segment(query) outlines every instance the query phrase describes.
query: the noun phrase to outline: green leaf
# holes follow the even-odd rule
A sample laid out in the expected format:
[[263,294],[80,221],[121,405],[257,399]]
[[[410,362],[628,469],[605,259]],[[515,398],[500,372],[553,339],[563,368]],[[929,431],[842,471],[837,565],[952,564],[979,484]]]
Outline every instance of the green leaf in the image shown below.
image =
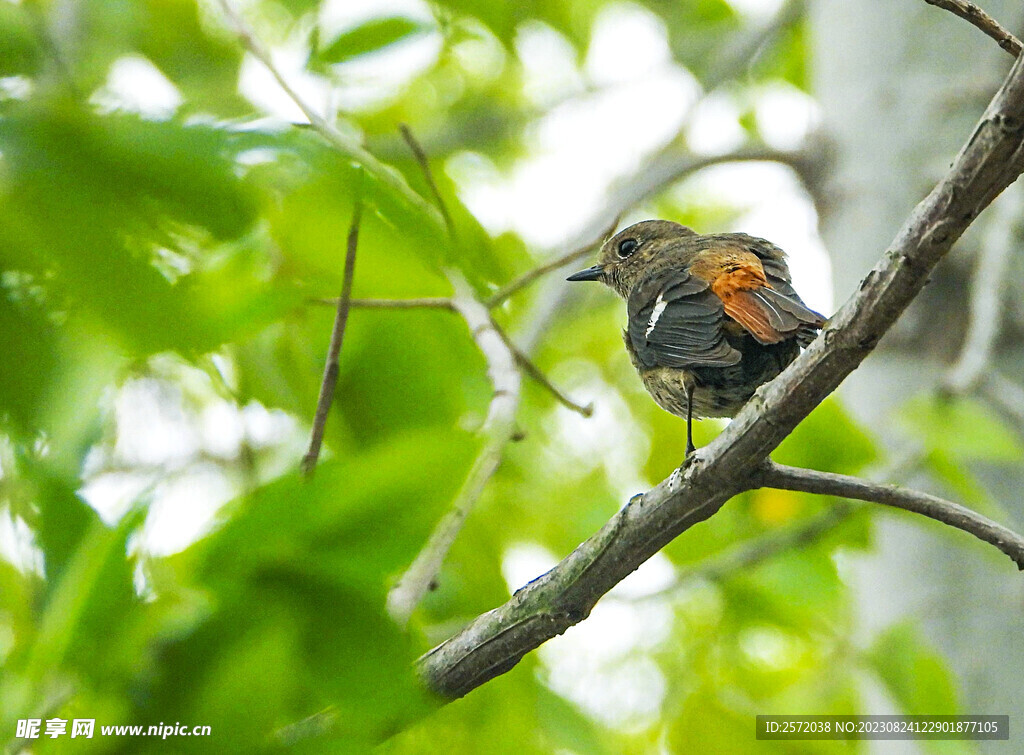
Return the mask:
[[375,18],[341,34],[323,50],[319,53],[319,57],[326,63],[340,63],[384,48],[425,33],[433,29],[430,25],[402,16]]
[[36,29],[27,9],[8,2],[2,2],[0,6],[0,76],[10,76],[34,73],[39,66],[42,56],[39,33]]
[[30,436],[38,425],[38,413],[44,408],[60,368],[59,337],[54,326],[39,306],[30,301],[13,302],[10,291],[0,287],[0,354],[4,354],[0,361],[0,420],[6,415],[18,430]]
[[855,474],[877,458],[876,444],[869,434],[852,418],[837,399],[830,397],[812,411],[781,444],[772,457],[779,463],[845,474]]
[[901,424],[925,443],[927,450],[939,450],[961,461],[1020,462],[1024,457],[1024,446],[998,415],[985,405],[969,398],[946,399],[929,396],[919,396],[906,404],[897,416]]
[[[27,272],[44,293],[49,310],[100,322],[128,352],[146,354],[170,348],[196,354],[212,349],[261,317],[265,323],[280,303],[278,292],[267,289],[261,271],[249,269],[227,280],[209,271],[172,280],[154,266],[161,251],[189,244],[207,250],[213,241],[237,238],[253,224],[258,208],[254,192],[238,178],[232,157],[230,134],[210,127],[148,122],[132,116],[96,116],[68,103],[18,107],[0,126],[0,143],[7,169],[0,187],[8,211],[0,219],[0,252],[7,268]],[[237,300],[243,290],[252,293],[243,303]]]
[[238,116],[251,113],[254,107],[237,92],[238,74],[244,48],[229,36],[211,33],[210,25],[200,18],[201,4],[191,0],[139,0],[135,42],[138,48],[181,92],[184,98],[182,109],[207,114]]
[[977,506],[981,511],[991,512],[992,497],[977,478],[960,459],[954,457],[947,450],[935,448],[922,456],[922,465],[935,479],[948,487],[955,495],[956,499],[966,504]]
[[760,52],[755,60],[750,75],[759,80],[781,79],[806,92],[810,90],[808,35],[806,18],[801,18],[799,22],[786,29],[781,30],[778,38],[766,49]]
[[739,572],[721,583],[724,594],[728,597],[729,608],[741,623],[765,621],[787,627],[796,632],[805,633],[821,626],[826,617],[832,616],[842,603],[842,585],[832,560],[830,548],[817,547],[782,554],[766,561],[752,570]]
[[410,640],[383,611],[388,578],[408,565],[463,479],[474,444],[461,434],[409,433],[371,451],[355,452],[339,461],[321,464],[310,482],[293,473],[226,507],[224,526],[169,562],[172,573],[154,587],[160,595],[185,587],[204,591],[208,608],[195,627],[162,647],[161,675],[153,678],[140,704],[140,719],[203,719],[240,749],[264,748],[278,736],[278,731],[322,712],[332,721],[325,736],[333,738],[330,751],[362,752],[423,711],[424,701],[410,666],[416,654]]
[[539,718],[542,729],[551,743],[552,750],[564,748],[569,751],[597,755],[615,752],[606,732],[601,731],[597,724],[573,705],[557,694],[539,684],[537,685]]
[[[141,649],[136,628],[142,613],[133,585],[133,560],[127,556],[127,538],[142,524],[138,510],[124,517],[114,529],[106,525],[60,481],[44,480],[38,501],[47,507],[41,514],[56,535],[63,515],[71,531],[60,544],[42,544],[47,553],[47,590],[34,633],[7,665],[0,687],[0,723],[6,727],[19,717],[33,716],[41,707],[54,704],[50,690],[74,679],[79,694],[88,689],[107,688],[115,695],[128,672],[136,667]],[[49,557],[54,554],[62,556],[58,561]],[[116,634],[118,642],[109,642]]]
[[687,697],[680,713],[669,725],[666,732],[669,751],[679,753],[697,752],[726,753],[750,751],[754,735],[756,719],[751,713],[734,708],[716,696],[714,689],[703,688],[694,692]]
[[868,666],[876,673],[903,713],[910,715],[922,715],[927,714],[950,715],[959,713],[953,673],[943,658],[921,638],[916,628],[910,622],[891,627],[878,636],[865,657]]

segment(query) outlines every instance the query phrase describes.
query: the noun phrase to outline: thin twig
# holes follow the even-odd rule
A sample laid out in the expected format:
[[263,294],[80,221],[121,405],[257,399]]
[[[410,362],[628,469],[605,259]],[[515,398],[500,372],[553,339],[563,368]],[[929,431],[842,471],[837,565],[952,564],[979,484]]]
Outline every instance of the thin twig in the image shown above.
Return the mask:
[[[429,309],[440,309],[455,312],[456,310],[451,297],[423,297],[421,298],[399,299],[367,298],[353,298],[348,305],[352,308],[375,309],[394,309],[401,310],[422,308]],[[329,306],[336,306],[339,300],[335,298],[309,298],[308,303]]]
[[340,368],[339,361],[350,305],[358,238],[362,212],[361,186],[357,191],[350,228],[348,233],[343,281],[341,295],[337,301],[337,309],[329,346],[323,377],[312,428],[309,448],[301,462],[301,471],[307,478],[312,476],[320,453],[326,422],[332,402]]
[[612,185],[606,193],[604,202],[596,208],[570,245],[572,249],[582,250],[585,245],[592,244],[594,238],[602,238],[609,217],[618,217],[644,200],[655,195],[701,170],[718,165],[739,162],[776,162],[791,167],[810,188],[812,182],[812,168],[818,161],[817,157],[800,152],[782,151],[761,145],[745,146],[731,152],[715,155],[695,155],[685,147],[685,126],[680,137],[652,156],[637,170]]
[[753,67],[762,51],[778,40],[781,34],[804,17],[806,10],[806,0],[785,0],[771,18],[746,32],[738,34],[722,51],[716,60],[712,60],[701,82],[706,91],[710,91],[722,84],[736,79]]
[[[746,571],[781,554],[788,553],[817,541],[821,537],[835,529],[851,518],[859,508],[847,500],[832,506],[825,512],[784,529],[770,529],[760,536],[742,543],[679,573],[674,581],[662,589],[648,594],[643,598],[656,598],[677,590],[697,580],[719,581],[733,574]],[[922,457],[920,452],[912,451],[901,454],[885,465],[869,473],[869,480],[901,481],[921,465]]]
[[974,387],[991,361],[1000,326],[1001,310],[1000,304],[1005,287],[1011,252],[1016,248],[1021,217],[1024,212],[1024,199],[1021,188],[1015,185],[1008,188],[992,206],[993,215],[980,242],[980,255],[972,282],[968,328],[958,360],[948,372],[943,382],[945,390],[951,393],[964,393]]
[[[387,609],[395,622],[404,627],[421,599],[436,581],[449,551],[470,512],[480,497],[486,484],[498,469],[506,446],[515,432],[515,420],[521,395],[521,377],[517,369],[514,355],[497,329],[488,309],[474,297],[472,288],[459,271],[447,270],[454,293],[450,303],[465,321],[478,347],[486,359],[493,392],[481,433],[484,443],[450,509],[438,523],[414,561],[389,592],[387,599]],[[402,134],[418,163],[446,221],[450,238],[455,242],[455,230],[443,199],[434,180],[427,156],[410,129],[403,125]]]
[[530,270],[499,289],[485,301],[486,306],[492,309],[505,301],[513,295],[539,278],[552,272],[558,270],[591,254],[617,227],[619,220],[618,214],[613,221],[591,240],[586,242],[581,246],[546,263]]
[[1015,57],[1020,56],[1022,45],[1020,41],[977,5],[969,0],[925,0],[926,3],[946,10],[967,21],[982,31],[997,42],[1000,47]]
[[521,378],[512,353],[497,330],[487,308],[474,298],[470,286],[459,273],[450,270],[449,275],[455,289],[453,304],[466,322],[479,348],[488,361],[488,374],[494,391],[481,432],[484,437],[484,444],[451,507],[435,528],[424,547],[388,594],[387,605],[390,615],[401,627],[406,624],[413,611],[436,578],[453,543],[487,483],[500,464],[505,446],[515,433],[515,418],[521,396]]
[[882,485],[851,476],[779,465],[769,461],[755,475],[755,481],[760,486],[811,493],[838,496],[887,505],[926,516],[966,532],[996,547],[1016,563],[1019,569],[1024,570],[1024,537],[981,515],[956,503],[919,491],[892,485]]
[[548,391],[561,403],[567,408],[585,417],[592,416],[594,408],[593,404],[582,405],[575,402],[550,381],[529,357],[512,342],[507,333],[492,320],[495,329],[501,337],[508,348],[512,353],[519,367],[529,376]]
[[[568,408],[586,417],[593,416],[593,404],[582,405],[575,402],[549,380],[530,358],[512,342],[508,334],[495,323],[494,326],[512,353],[517,363],[523,371],[542,386],[551,392],[558,401]],[[441,309],[454,312],[458,311],[451,298],[439,297],[429,297],[416,299],[351,299],[350,308],[385,309],[414,309],[418,308]],[[338,299],[326,298],[311,298],[308,303],[334,306],[338,303]]]
[[401,123],[399,128],[403,138],[415,157],[420,167],[426,182],[435,199],[438,208],[443,218],[449,234],[453,240],[457,238],[455,227],[451,216],[434,178],[427,154],[420,144],[407,124]]
[[408,185],[397,170],[379,161],[358,142],[338,129],[304,100],[290,84],[274,63],[270,52],[257,37],[230,0],[220,0],[221,7],[236,31],[243,46],[267,68],[279,85],[304,114],[314,129],[337,150],[361,164],[378,180],[397,193],[408,203],[422,213],[438,232],[443,232],[446,227],[444,218],[441,213]]
[[[770,531],[765,535],[750,542],[746,542],[737,547],[681,573],[670,589],[701,579],[712,581],[717,581],[749,569],[784,553],[789,553],[812,543],[850,519],[856,510],[851,504],[843,503],[830,508],[825,512],[786,529]],[[664,594],[660,591],[654,595]]]

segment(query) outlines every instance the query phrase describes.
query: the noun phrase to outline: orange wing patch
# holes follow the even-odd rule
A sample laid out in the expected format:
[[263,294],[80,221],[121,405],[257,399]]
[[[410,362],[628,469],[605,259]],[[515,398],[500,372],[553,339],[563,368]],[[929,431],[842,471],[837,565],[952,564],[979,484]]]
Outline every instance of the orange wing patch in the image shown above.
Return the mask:
[[725,312],[742,326],[762,344],[774,344],[784,339],[784,335],[771,326],[759,302],[749,290],[740,290],[726,296],[722,296]]
[[786,336],[771,326],[760,298],[751,293],[763,287],[770,287],[759,259],[753,254],[742,252],[710,254],[694,266],[694,272],[711,283],[711,289],[722,301],[726,313],[763,344],[778,343]]

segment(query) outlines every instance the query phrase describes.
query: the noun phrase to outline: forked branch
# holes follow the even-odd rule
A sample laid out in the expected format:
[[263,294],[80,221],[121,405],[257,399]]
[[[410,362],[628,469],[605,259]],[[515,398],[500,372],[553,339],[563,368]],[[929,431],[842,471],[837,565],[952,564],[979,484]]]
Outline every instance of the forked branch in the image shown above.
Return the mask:
[[585,618],[599,598],[667,543],[698,522],[710,517],[732,496],[756,483],[756,476],[771,451],[858,366],[926,284],[930,272],[979,213],[1024,170],[1024,66],[1019,58],[944,178],[916,208],[878,264],[814,342],[778,378],[762,387],[714,442],[697,452],[683,469],[643,495],[635,497],[598,532],[547,573],[520,590],[507,603],[478,617],[460,632],[422,657],[416,666],[427,687],[447,698],[458,697],[513,667],[529,651]]

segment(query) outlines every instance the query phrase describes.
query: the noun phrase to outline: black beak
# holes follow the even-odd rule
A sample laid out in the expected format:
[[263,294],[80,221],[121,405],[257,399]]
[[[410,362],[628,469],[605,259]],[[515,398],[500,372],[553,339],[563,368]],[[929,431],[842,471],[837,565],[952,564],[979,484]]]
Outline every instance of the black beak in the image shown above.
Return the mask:
[[595,265],[575,273],[566,278],[567,281],[591,281],[600,280],[604,274],[604,267],[601,265]]

